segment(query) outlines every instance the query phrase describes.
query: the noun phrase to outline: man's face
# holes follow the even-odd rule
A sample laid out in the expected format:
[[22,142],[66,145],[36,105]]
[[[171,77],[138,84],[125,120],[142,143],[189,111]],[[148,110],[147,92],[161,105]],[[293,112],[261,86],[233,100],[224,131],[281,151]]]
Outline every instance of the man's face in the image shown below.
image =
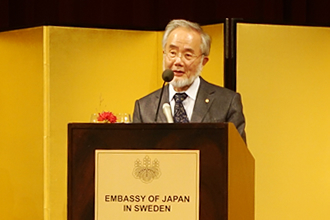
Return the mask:
[[201,38],[200,34],[196,31],[186,28],[180,27],[173,30],[168,37],[164,53],[164,69],[171,69],[174,73],[174,78],[171,82],[175,89],[182,90],[186,90],[191,85],[194,80],[199,74],[203,66],[208,62],[208,57],[203,57],[200,48],[201,42]]

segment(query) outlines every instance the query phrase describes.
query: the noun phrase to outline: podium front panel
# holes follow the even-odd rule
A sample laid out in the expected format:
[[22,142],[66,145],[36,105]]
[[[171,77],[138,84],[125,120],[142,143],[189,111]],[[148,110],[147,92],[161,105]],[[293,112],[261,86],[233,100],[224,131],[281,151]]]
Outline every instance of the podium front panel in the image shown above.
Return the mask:
[[191,123],[187,124],[108,124],[74,123],[68,125],[68,220],[93,220],[95,216],[95,151],[111,149],[114,150],[199,150],[200,154],[200,171],[199,196],[200,200],[199,205],[199,220],[220,220],[228,218],[228,150],[227,146],[228,140],[228,135],[227,124],[222,123],[198,124]]

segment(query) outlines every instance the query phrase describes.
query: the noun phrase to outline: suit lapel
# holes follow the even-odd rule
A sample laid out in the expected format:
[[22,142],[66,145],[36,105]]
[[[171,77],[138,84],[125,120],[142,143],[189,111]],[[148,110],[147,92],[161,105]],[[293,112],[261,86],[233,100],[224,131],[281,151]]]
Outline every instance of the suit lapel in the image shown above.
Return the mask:
[[203,120],[214,100],[214,94],[215,92],[209,84],[204,80],[200,77],[201,81],[200,80],[200,85],[198,93],[196,99],[192,116],[191,121],[192,122],[203,122]]
[[[158,117],[157,122],[160,123],[167,123],[167,121],[166,117],[163,112],[162,108],[165,103],[169,103],[169,87],[167,84],[164,88],[163,96],[161,102],[159,109]],[[156,107],[154,108],[157,109],[160,96],[161,92],[161,88],[157,94],[156,92],[156,99],[154,103]],[[156,112],[155,113],[156,115]]]

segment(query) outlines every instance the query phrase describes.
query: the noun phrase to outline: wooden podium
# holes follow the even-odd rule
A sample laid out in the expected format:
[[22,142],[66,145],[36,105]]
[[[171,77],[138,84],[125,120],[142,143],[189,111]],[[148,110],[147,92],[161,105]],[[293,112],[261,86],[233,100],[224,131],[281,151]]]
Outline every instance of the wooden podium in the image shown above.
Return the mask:
[[153,124],[106,124],[74,123],[68,125],[68,220],[93,220],[95,215],[94,207],[95,199],[95,150],[104,149],[133,150],[200,150],[200,163],[199,220],[254,220],[254,159],[232,123],[225,123]]

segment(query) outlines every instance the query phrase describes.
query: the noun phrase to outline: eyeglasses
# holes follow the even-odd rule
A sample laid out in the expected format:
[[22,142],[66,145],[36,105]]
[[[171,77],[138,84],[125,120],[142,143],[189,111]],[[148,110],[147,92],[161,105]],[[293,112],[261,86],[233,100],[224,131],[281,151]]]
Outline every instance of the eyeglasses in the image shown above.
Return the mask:
[[164,54],[169,58],[167,59],[174,60],[178,58],[178,57],[183,61],[189,62],[194,60],[203,55],[204,55],[203,53],[199,55],[196,55],[190,52],[186,52],[180,53],[182,52],[178,52],[175,50],[171,50],[167,52],[164,52]]

